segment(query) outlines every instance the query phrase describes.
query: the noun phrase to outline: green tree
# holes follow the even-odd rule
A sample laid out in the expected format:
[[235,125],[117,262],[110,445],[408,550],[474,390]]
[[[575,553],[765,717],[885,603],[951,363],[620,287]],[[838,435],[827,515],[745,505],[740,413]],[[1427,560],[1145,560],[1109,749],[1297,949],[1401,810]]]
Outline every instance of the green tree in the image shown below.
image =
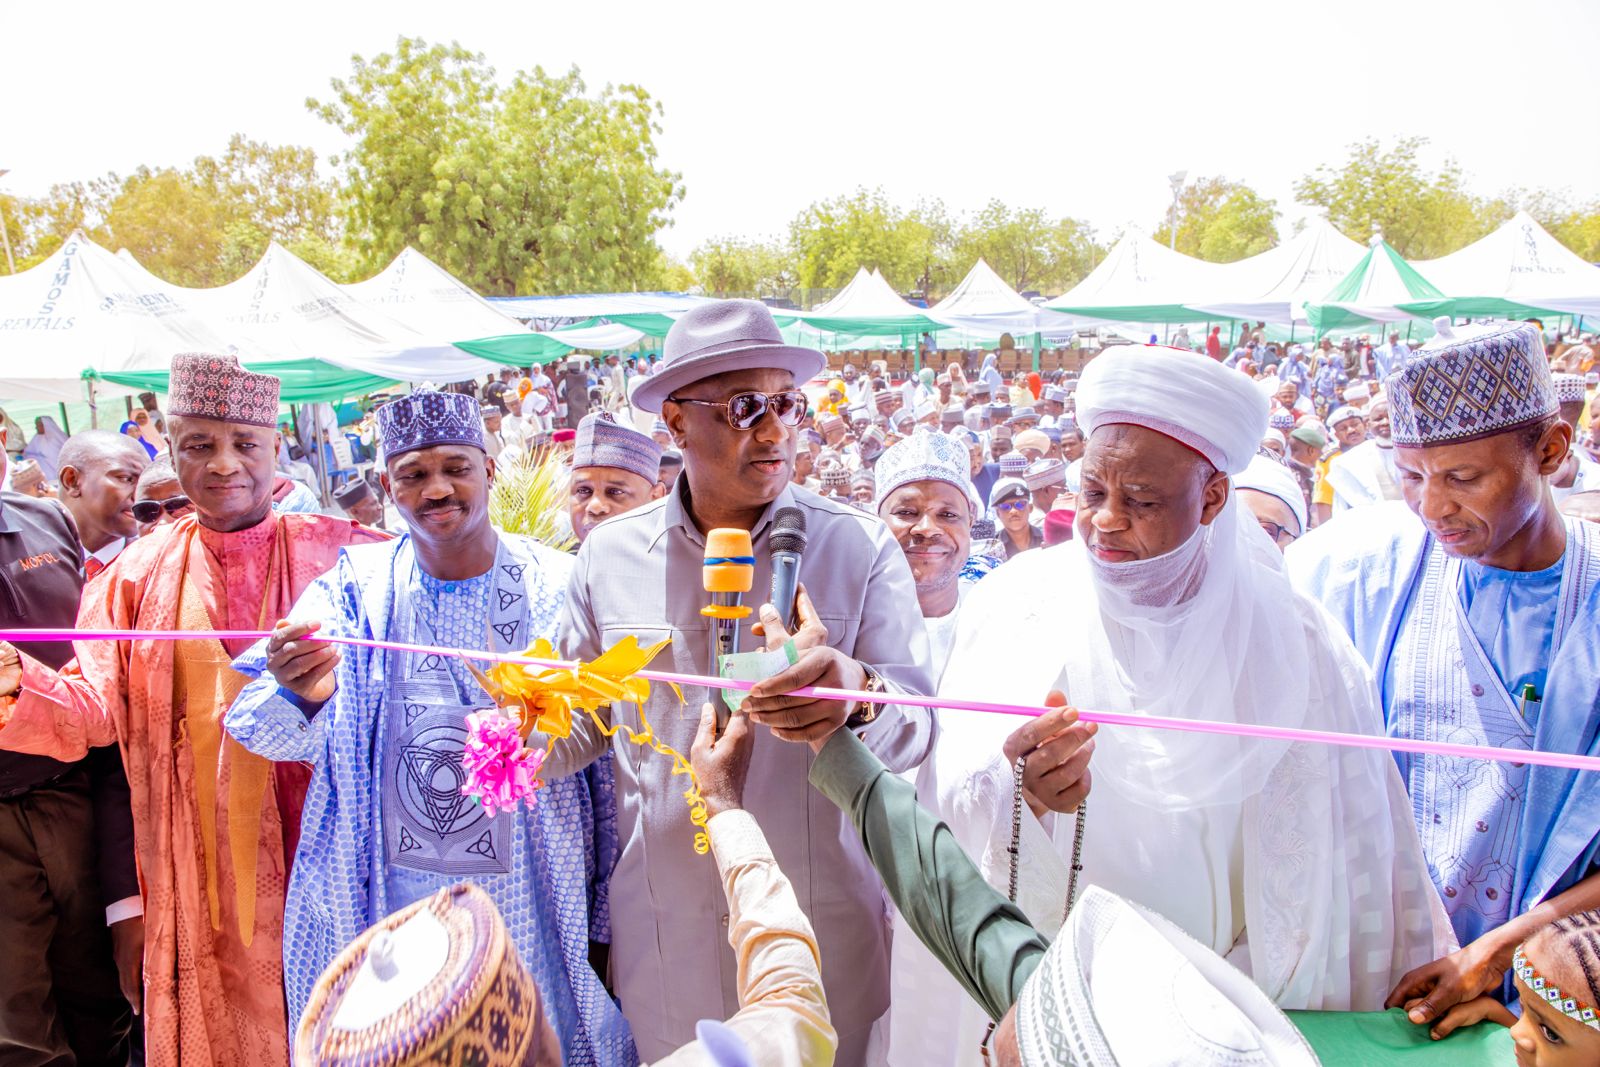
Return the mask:
[[845,286],[860,267],[880,270],[892,286],[902,290],[915,288],[933,265],[943,263],[949,232],[942,205],[921,205],[908,212],[890,203],[881,189],[859,189],[853,194],[813,203],[790,223],[790,243],[795,259],[799,285],[805,288],[835,288]]
[[1386,151],[1375,138],[1350,146],[1346,158],[1337,165],[1323,165],[1297,182],[1293,190],[1299,202],[1324,208],[1330,221],[1348,236],[1364,243],[1376,231],[1405,258],[1432,259],[1456,250],[1487,233],[1509,216],[1510,206],[1503,200],[1483,200],[1466,190],[1459,165],[1449,159],[1436,173],[1425,170],[1418,157],[1428,140],[1410,136]]
[[793,258],[787,248],[773,241],[762,241],[731,237],[719,237],[704,242],[691,253],[690,263],[695,281],[707,294],[753,294],[760,297],[785,295],[796,284],[797,276]]
[[[1276,222],[1278,216],[1275,201],[1262,196],[1247,185],[1218,176],[1197,179],[1184,188],[1180,195],[1176,251],[1212,262],[1233,262],[1268,250],[1278,242]],[[1154,231],[1153,239],[1167,245],[1171,240],[1171,209]]]
[[591,97],[576,69],[555,77],[538,68],[517,74],[503,89],[480,54],[402,37],[394,50],[369,60],[355,56],[351,78],[333,81],[333,98],[307,107],[354,139],[354,147],[343,158],[347,228],[366,269],[382,267],[409,242],[480,291],[497,294],[630,289],[652,282],[663,259],[655,238],[683,194],[679,175],[657,165],[660,108],[640,86],[608,86]]
[[1092,229],[1079,220],[1068,218],[1053,220],[1040,208],[1013,209],[995,199],[966,222],[955,238],[952,264],[963,272],[981,258],[1015,289],[1063,291],[1087,274],[1102,251],[1095,242]]
[[141,167],[126,179],[120,191],[111,199],[99,237],[111,248],[126,248],[145,268],[170,283],[190,287],[216,286],[236,277],[233,264],[225,261],[227,208],[213,189],[190,173],[169,168],[157,170]]

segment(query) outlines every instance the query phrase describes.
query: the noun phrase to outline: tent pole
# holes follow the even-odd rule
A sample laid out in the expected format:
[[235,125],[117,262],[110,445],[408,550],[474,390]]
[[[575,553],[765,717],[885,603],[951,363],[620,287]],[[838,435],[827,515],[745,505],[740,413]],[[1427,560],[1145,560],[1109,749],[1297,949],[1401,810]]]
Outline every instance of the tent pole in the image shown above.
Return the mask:
[[58,406],[61,418],[61,427],[64,433],[71,435],[70,421],[67,413],[67,409],[64,402],[59,402]]
[[1034,373],[1040,372],[1041,366],[1042,332],[1036,331],[1033,335],[1033,350],[1032,369]]
[[90,411],[90,422],[91,428],[98,428],[98,409],[96,401],[96,379],[91,377],[86,380],[86,396]]

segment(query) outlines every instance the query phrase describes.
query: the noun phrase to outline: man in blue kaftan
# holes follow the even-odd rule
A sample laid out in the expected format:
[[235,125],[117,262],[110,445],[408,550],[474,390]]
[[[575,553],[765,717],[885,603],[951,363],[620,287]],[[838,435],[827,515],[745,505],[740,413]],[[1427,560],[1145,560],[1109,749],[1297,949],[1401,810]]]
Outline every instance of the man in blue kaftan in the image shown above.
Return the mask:
[[[1296,586],[1322,601],[1375,671],[1390,736],[1572,753],[1600,754],[1600,529],[1560,515],[1547,485],[1570,449],[1571,429],[1556,418],[1557,401],[1539,330],[1531,324],[1497,324],[1462,335],[1441,324],[1441,336],[1386,382],[1404,506],[1397,501],[1346,512],[1289,548],[1286,558]],[[1516,944],[1555,918],[1600,904],[1600,784],[1592,774],[1516,763],[1398,754],[1430,870],[1464,949],[1406,976],[1390,997],[1420,1023],[1434,1023],[1459,1002],[1502,989]]]
[[378,410],[386,466],[385,487],[404,515],[411,533],[368,552],[344,552],[332,571],[309,586],[286,623],[235,661],[235,668],[253,677],[225,718],[230,735],[251,751],[275,760],[309,762],[315,767],[286,905],[285,972],[291,1019],[300,1017],[318,975],[366,926],[453,883],[469,878],[496,900],[522,959],[537,980],[566,1065],[630,1067],[638,1061],[627,1024],[589,962],[590,941],[609,941],[604,885],[618,854],[611,768],[550,782],[530,805],[491,816],[461,789],[466,714],[493,704],[462,661],[453,657],[330,645],[307,638],[319,625],[322,633],[417,645],[518,652],[539,637],[553,638],[573,560],[526,538],[501,534],[488,523],[487,498],[494,463],[483,451],[479,409],[464,396],[421,391]]

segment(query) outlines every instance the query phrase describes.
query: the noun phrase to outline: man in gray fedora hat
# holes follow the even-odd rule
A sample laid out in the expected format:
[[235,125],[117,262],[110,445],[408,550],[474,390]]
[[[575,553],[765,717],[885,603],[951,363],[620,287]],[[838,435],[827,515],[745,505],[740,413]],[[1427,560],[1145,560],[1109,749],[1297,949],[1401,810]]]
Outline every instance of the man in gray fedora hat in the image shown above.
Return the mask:
[[[926,693],[931,685],[928,646],[909,567],[883,523],[841,501],[829,501],[791,482],[798,430],[808,402],[798,388],[825,366],[821,352],[785,344],[765,305],[730,299],[695,307],[672,326],[659,369],[636,388],[633,403],[644,411],[659,411],[683,457],[683,473],[666,496],[594,528],[578,555],[560,628],[564,656],[590,661],[630,634],[646,645],[670,637],[670,669],[706,674],[712,651],[701,578],[708,529],[736,527],[751,531],[756,591],[770,589],[769,533],[780,508],[797,508],[804,514],[808,539],[801,574],[801,650],[796,664],[752,690],[742,709],[757,726],[745,805],[761,824],[817,933],[824,981],[843,1066],[883,1062],[883,1035],[874,1041],[874,1025],[888,1010],[888,930],[881,885],[846,817],[807,786],[810,752],[804,743],[846,727],[895,771],[918,765],[931,749],[935,727],[930,712],[893,705],[894,692]],[[659,1059],[693,1038],[697,1020],[727,1018],[737,1011],[737,961],[728,945],[729,912],[714,863],[692,851],[693,828],[670,762],[576,721],[570,738],[557,741],[542,770],[546,778],[571,773],[616,744],[620,855],[611,882],[612,978],[644,1061]],[[686,753],[697,725],[668,687],[656,687],[643,709],[658,738]],[[808,684],[889,693],[883,704],[856,704],[780,695]],[[767,638],[783,638],[779,607],[760,610]],[[638,710],[625,705],[610,712],[638,729]],[[721,696],[687,691],[690,707]],[[760,647],[746,631],[742,648]]]

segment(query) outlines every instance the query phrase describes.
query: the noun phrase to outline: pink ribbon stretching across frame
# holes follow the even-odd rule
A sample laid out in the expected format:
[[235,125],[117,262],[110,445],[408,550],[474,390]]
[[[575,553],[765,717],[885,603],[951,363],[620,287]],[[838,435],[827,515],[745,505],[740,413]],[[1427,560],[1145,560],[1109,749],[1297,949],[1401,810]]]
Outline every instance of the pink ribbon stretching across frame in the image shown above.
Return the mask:
[[[1310,742],[1371,749],[1555,767],[1583,771],[1600,771],[1600,757],[1576,754],[1473,745],[1305,729],[1242,724],[1147,715],[1078,710],[1079,721],[1111,725],[1173,730],[1291,742]],[[0,629],[0,641],[184,640],[205,637],[225,640],[259,640],[271,636],[267,631],[165,631],[45,629]],[[521,663],[558,670],[574,667],[574,662],[535,659],[516,653],[499,653],[316,634],[309,639],[376,649],[494,662]],[[895,705],[1036,717],[1052,709],[1044,707],[894,693],[890,700]],[[642,669],[637,676],[648,680],[717,689],[750,690],[754,682]],[[884,702],[884,694],[820,687],[803,687],[790,694],[835,700]]]

